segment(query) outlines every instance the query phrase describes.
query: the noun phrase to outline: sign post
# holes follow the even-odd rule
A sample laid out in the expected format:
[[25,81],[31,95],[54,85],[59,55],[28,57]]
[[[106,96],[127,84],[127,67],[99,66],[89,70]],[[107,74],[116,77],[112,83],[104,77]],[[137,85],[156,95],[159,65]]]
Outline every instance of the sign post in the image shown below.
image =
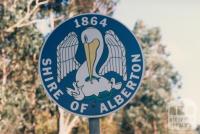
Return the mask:
[[45,91],[56,104],[69,112],[77,115],[89,118],[89,126],[91,134],[100,134],[99,123],[99,117],[105,116],[113,112],[115,112],[124,106],[134,97],[140,86],[144,71],[144,60],[141,48],[131,31],[118,21],[110,17],[98,14],[81,14],[83,15],[76,16],[65,21],[61,24],[52,32],[44,43],[40,53],[39,64],[39,72]]
[[97,118],[89,118],[89,134],[100,134],[100,121],[99,120],[101,119]]

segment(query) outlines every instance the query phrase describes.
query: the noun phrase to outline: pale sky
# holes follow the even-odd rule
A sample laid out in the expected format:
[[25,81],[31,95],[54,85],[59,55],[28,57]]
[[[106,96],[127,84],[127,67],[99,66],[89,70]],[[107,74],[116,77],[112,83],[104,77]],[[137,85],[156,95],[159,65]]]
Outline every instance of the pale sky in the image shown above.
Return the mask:
[[[200,58],[200,0],[121,0],[118,5],[115,12],[114,17],[123,23],[127,26],[132,30],[134,25],[137,20],[143,20],[147,27],[152,27],[156,26],[160,27],[162,35],[162,43],[167,46],[167,51],[171,53],[171,55],[169,58],[170,62],[174,65],[175,69],[181,74],[183,86],[181,90],[176,93],[182,97],[182,98],[186,98],[192,100],[196,104],[198,109],[198,113],[200,113],[200,86],[199,88],[200,80],[200,60],[197,58]],[[200,124],[200,119],[198,116],[198,121]]]

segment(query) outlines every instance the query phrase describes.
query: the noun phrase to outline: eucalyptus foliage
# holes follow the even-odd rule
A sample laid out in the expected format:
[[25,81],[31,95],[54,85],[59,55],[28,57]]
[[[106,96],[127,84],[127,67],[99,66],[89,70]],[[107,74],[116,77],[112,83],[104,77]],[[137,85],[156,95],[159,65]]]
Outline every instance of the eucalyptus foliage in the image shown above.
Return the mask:
[[[0,2],[0,90],[0,133],[4,134],[33,133],[39,134],[50,133],[56,133],[60,132],[62,128],[60,123],[61,117],[68,121],[68,130],[70,129],[69,133],[88,133],[87,121],[83,118],[76,118],[68,113],[62,114],[58,109],[47,97],[42,87],[38,74],[38,62],[39,52],[43,42],[48,35],[54,28],[57,25],[65,19],[81,13],[92,12],[96,12],[108,15],[112,15],[117,2],[113,0],[95,0],[97,1],[89,0],[18,0],[4,0]],[[174,69],[172,65],[168,60],[169,53],[167,53],[165,47],[161,42],[161,34],[159,28],[149,28],[144,25],[142,21],[138,21],[135,25],[133,32],[138,40],[144,52],[146,68],[143,82],[139,91],[133,100],[126,106],[118,112],[102,119],[101,121],[102,133],[108,134],[113,133],[125,134],[140,133],[148,134],[151,133],[168,133],[167,124],[167,112],[166,105],[172,98],[171,92],[173,87],[180,86],[180,76]]]

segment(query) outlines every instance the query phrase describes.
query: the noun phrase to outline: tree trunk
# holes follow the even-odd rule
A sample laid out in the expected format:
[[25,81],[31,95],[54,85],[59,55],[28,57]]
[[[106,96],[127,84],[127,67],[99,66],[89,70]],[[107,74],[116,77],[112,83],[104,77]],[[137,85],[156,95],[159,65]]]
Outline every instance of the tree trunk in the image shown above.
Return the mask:
[[74,116],[70,113],[65,112],[62,108],[58,108],[59,114],[59,123],[58,127],[59,125],[58,131],[59,129],[58,134],[70,134],[73,128],[77,126],[77,125],[80,121],[79,117],[78,116]]
[[156,121],[154,119],[152,123],[153,129],[153,134],[158,134],[157,125]]
[[64,112],[64,110],[60,108],[58,108],[59,112],[59,129],[58,127],[59,131],[59,134],[68,134],[66,133],[67,131],[67,126],[65,126]]

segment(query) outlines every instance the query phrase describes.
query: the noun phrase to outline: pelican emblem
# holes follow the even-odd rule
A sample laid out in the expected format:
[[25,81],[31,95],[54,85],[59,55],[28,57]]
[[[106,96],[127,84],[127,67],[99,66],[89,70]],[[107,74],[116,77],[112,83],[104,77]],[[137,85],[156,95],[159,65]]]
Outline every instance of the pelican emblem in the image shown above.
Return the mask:
[[[109,79],[104,76],[108,73],[111,72],[117,73],[125,82],[127,80],[126,63],[125,51],[124,47],[122,43],[114,32],[114,31],[110,30],[106,31],[103,38],[102,33],[96,28],[90,27],[86,29],[81,33],[81,42],[79,42],[77,36],[75,32],[70,32],[61,43],[57,46],[57,80],[59,84],[71,71],[76,71],[76,75],[75,80],[73,83],[73,88],[66,87],[66,92],[75,99],[80,101],[84,99],[85,97],[94,95],[98,96],[100,92],[108,91],[109,93],[112,89],[114,90],[118,90],[122,88],[122,83],[117,81],[113,77]],[[84,45],[83,46],[86,59],[81,65],[76,58],[77,49],[80,45]],[[100,59],[104,52],[106,45],[108,49],[108,54],[107,58],[98,71],[97,66],[100,60]]]
[[72,113],[82,116],[91,118],[102,117],[118,110],[127,104],[134,96],[139,89],[144,73],[144,59],[142,49],[131,31],[120,22],[110,17],[97,14],[81,14],[64,21],[56,28],[52,32],[45,41],[41,49],[38,65],[40,77],[44,88],[48,96],[59,106]]

